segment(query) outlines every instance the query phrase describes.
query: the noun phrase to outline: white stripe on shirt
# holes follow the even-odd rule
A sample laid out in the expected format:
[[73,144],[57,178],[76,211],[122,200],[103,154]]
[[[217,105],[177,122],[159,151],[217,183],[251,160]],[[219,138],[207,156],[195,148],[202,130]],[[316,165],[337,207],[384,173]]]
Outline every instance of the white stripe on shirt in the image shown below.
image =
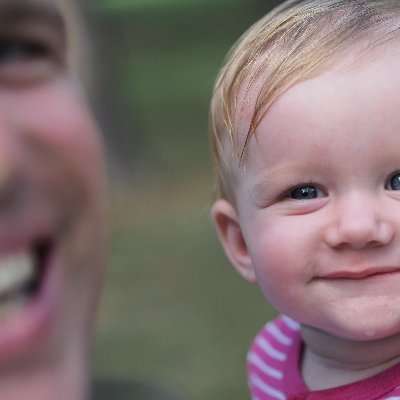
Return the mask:
[[293,340],[282,332],[275,324],[271,323],[270,323],[266,325],[266,330],[276,339],[282,344],[288,346],[290,346],[293,342]]
[[252,352],[249,356],[248,358],[248,362],[255,366],[261,371],[267,375],[280,380],[284,377],[282,371],[280,371],[270,366],[266,363],[256,354]]
[[276,349],[266,340],[262,337],[260,336],[256,338],[256,343],[266,354],[275,359],[279,361],[286,361],[287,357],[288,356],[284,353]]
[[282,317],[282,321],[284,322],[287,327],[294,331],[298,331],[300,328],[300,324],[294,320],[284,315]]
[[250,375],[250,381],[254,386],[258,388],[265,393],[279,400],[286,400],[285,396],[282,392],[277,390],[273,388],[267,384],[255,374],[251,374],[253,375]]

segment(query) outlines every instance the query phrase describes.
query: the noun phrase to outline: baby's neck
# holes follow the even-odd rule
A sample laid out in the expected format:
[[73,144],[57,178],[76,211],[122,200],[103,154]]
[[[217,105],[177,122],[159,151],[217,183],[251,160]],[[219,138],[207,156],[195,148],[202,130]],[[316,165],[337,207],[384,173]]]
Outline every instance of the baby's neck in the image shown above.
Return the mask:
[[400,362],[400,334],[379,340],[356,342],[349,340],[344,340],[329,334],[307,326],[301,326],[302,337],[305,344],[303,353],[301,369],[304,381],[310,390],[321,390],[339,386],[365,379],[381,372]]

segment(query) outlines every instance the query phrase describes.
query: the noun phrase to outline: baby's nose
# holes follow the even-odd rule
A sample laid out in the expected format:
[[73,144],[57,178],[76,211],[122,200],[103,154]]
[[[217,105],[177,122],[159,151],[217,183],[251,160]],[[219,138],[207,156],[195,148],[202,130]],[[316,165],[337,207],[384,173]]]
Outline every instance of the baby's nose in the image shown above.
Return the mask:
[[347,196],[338,203],[334,208],[334,214],[333,221],[327,229],[325,235],[326,242],[332,247],[336,248],[341,247],[348,247],[356,249],[361,249],[367,247],[376,247],[388,244],[393,239],[394,231],[392,219],[388,218],[380,201],[373,196],[362,193],[352,193]]

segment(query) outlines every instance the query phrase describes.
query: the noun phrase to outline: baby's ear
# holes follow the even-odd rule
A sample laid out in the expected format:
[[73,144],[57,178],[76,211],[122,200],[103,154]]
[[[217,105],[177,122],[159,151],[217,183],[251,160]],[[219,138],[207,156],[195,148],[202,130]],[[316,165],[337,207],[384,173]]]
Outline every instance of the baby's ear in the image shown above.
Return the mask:
[[215,202],[212,208],[211,213],[213,221],[216,227],[219,238],[224,248],[226,254],[230,261],[239,273],[247,280],[254,283],[256,280],[255,274],[252,262],[244,239],[235,208],[227,201],[223,199],[220,199]]

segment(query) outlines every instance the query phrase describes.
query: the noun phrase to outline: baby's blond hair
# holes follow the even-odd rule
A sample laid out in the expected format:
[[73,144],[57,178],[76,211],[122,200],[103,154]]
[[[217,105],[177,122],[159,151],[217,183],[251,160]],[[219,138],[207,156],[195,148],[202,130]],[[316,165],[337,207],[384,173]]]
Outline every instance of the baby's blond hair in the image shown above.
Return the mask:
[[[218,195],[233,201],[233,184],[232,161],[240,165],[244,160],[247,145],[261,120],[273,102],[290,87],[320,73],[332,61],[332,57],[360,42],[358,54],[400,37],[400,0],[288,0],[273,10],[252,26],[239,40],[230,51],[216,81],[210,108],[210,138],[216,171]],[[254,100],[248,121],[243,121],[245,109],[250,101],[250,96]],[[240,139],[239,131],[245,130],[245,140]]]

